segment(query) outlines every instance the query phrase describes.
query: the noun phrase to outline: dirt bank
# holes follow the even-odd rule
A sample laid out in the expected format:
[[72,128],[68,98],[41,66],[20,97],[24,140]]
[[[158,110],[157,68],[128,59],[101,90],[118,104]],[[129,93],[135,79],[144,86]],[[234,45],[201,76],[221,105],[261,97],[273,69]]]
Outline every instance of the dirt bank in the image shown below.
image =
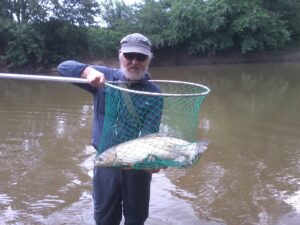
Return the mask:
[[165,53],[160,53],[156,55],[154,51],[154,56],[152,63],[153,66],[167,66],[194,65],[217,64],[225,64],[248,63],[258,63],[275,62],[279,63],[280,62],[285,62],[300,61],[300,48],[295,49],[291,49],[289,50],[272,52],[256,53],[243,54],[239,53],[224,53],[211,56],[207,56],[203,57],[199,56],[191,56],[186,53],[171,52]]
[[[194,65],[221,64],[228,64],[251,63],[270,63],[275,62],[273,63],[300,61],[300,48],[296,48],[288,50],[272,52],[254,53],[245,54],[237,53],[224,53],[218,54],[211,56],[192,56],[187,54],[186,52],[173,50],[159,51],[161,52],[154,51],[154,57],[151,63],[152,66],[171,66]],[[117,56],[113,59],[101,59],[85,60],[86,63],[102,65],[106,65],[116,67],[119,65],[118,61]]]

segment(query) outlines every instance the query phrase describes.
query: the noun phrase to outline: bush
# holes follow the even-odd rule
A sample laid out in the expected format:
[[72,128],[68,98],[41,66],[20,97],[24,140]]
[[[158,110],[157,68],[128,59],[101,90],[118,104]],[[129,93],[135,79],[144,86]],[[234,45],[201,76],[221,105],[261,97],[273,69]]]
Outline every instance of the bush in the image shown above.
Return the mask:
[[119,41],[120,43],[120,39],[125,35],[123,33],[109,29],[106,28],[92,27],[88,29],[88,35],[89,51],[89,55],[92,57],[97,57],[106,58],[111,57],[116,55],[120,46]]
[[6,27],[6,31],[7,43],[4,50],[5,54],[2,58],[7,64],[9,69],[16,69],[21,68],[25,66],[35,66],[36,63],[42,63],[44,54],[44,40],[41,34],[30,25],[28,24],[23,24],[9,23]]

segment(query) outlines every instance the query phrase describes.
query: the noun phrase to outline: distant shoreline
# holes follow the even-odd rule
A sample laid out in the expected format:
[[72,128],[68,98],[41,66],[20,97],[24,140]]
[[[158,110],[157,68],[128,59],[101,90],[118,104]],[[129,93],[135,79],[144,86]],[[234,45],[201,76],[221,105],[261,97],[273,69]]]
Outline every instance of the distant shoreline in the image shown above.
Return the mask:
[[[151,63],[151,67],[174,66],[193,66],[197,65],[230,64],[257,63],[277,63],[292,62],[296,62],[300,61],[300,47],[291,49],[279,51],[265,52],[260,52],[244,54],[238,53],[222,53],[210,56],[192,56],[182,52],[178,52],[174,50],[170,51],[161,52],[157,53],[154,50],[154,57]],[[105,65],[115,67],[119,66],[117,54],[115,58],[104,59],[98,58],[77,60],[88,64]],[[40,66],[38,69],[31,68],[30,70],[25,69],[16,71],[15,72],[21,71],[26,73],[39,74],[37,73],[56,74],[56,65],[48,66],[50,65]],[[6,65],[0,64],[0,72],[10,72],[6,66]]]
[[269,52],[253,53],[244,54],[238,53],[223,53],[210,56],[191,56],[187,54],[182,53],[178,54],[161,54],[153,58],[152,65],[155,66],[172,66],[195,65],[200,65],[223,64],[230,64],[253,63],[274,63],[293,62],[300,61],[300,48],[287,50]]
[[[295,62],[300,61],[300,48],[296,48],[298,49],[293,49],[273,52],[251,53],[246,54],[236,53],[223,53],[210,56],[192,56],[185,53],[174,52],[157,53],[157,55],[154,51],[154,57],[150,65],[156,67],[165,66],[177,66],[200,65],[223,64],[231,64],[254,63],[272,63]],[[116,58],[104,59],[96,59],[84,60],[84,62],[92,64],[106,65],[114,67],[118,67],[119,66],[117,55]]]

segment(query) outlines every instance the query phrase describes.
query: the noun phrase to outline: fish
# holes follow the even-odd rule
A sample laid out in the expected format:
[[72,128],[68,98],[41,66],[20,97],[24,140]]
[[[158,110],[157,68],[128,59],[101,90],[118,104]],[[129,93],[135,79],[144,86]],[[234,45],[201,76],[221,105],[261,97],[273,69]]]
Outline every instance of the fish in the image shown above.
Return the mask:
[[164,136],[156,134],[149,134],[142,137],[130,140],[116,145],[109,148],[95,157],[94,163],[96,166],[109,167],[121,167],[144,168],[148,167],[153,168],[180,167],[188,167],[194,164],[208,147],[210,141],[206,140],[205,141],[191,142],[175,137]]

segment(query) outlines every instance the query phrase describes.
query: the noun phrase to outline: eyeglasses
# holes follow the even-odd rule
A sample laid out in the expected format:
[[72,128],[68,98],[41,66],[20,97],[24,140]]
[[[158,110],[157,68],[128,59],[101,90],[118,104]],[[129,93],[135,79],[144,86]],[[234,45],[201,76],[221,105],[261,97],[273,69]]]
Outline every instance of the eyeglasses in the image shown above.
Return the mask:
[[148,56],[143,54],[137,53],[123,53],[123,54],[126,59],[132,61],[130,60],[136,59],[136,60],[141,62],[146,60],[148,57]]

